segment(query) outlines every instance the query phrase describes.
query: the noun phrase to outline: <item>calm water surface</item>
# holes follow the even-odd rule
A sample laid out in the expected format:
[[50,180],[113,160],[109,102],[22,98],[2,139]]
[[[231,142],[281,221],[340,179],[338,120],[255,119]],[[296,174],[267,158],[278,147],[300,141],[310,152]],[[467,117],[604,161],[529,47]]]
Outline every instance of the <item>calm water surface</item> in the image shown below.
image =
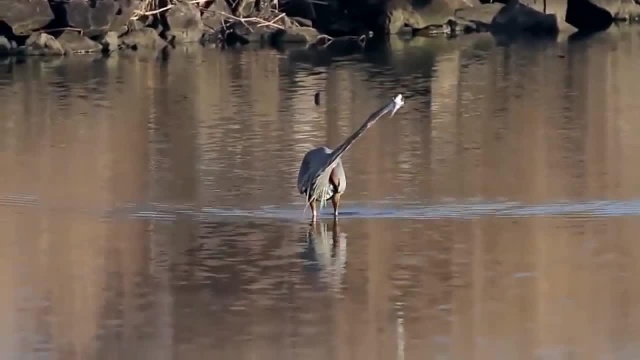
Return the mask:
[[[640,29],[632,28],[577,42],[498,44],[486,36],[404,42],[394,39],[388,50],[344,58],[312,57],[300,51],[178,49],[163,58],[122,56],[106,59],[85,57],[0,64],[0,233],[0,353],[3,359],[632,359],[640,359],[640,173],[637,155],[640,150]],[[304,152],[317,145],[336,146],[373,111],[399,91],[407,96],[406,106],[393,118],[380,120],[344,157],[348,180],[341,220],[336,225],[326,213],[314,228],[295,187],[297,169]],[[321,105],[313,104],[314,92],[322,91]]]

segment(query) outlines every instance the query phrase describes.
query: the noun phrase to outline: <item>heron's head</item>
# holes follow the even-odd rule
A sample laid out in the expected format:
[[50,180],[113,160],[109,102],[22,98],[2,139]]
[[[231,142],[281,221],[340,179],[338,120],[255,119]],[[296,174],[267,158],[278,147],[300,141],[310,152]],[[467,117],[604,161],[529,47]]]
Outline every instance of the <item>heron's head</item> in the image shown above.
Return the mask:
[[391,116],[393,116],[398,109],[404,105],[404,99],[402,95],[403,94],[399,94],[395,96],[393,100],[394,102],[394,107],[392,111]]

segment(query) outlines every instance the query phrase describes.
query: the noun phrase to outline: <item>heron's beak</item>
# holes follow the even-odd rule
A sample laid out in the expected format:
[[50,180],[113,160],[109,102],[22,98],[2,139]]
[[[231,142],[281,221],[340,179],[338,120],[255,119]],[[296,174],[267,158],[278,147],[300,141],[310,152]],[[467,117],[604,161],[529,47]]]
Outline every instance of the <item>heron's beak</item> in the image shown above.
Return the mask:
[[398,109],[404,105],[404,100],[402,94],[398,94],[394,99],[394,108],[393,108],[391,116],[393,116]]

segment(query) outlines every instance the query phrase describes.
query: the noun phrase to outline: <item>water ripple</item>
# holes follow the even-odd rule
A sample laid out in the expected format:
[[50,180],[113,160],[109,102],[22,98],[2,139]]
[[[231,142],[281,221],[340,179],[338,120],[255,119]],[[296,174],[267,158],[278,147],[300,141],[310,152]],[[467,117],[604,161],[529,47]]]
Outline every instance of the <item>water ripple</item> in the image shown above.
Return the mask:
[[[454,202],[450,200],[443,202],[426,205],[406,202],[379,201],[373,202],[345,202],[340,213],[340,218],[428,219],[442,219],[446,218],[471,219],[485,216],[508,217],[557,216],[611,217],[640,215],[640,200],[595,200],[580,202],[557,202],[541,204],[527,204],[514,201],[488,202],[475,199],[459,199]],[[17,206],[38,207],[49,210],[62,210],[74,212],[98,214],[107,218],[120,218],[125,217],[142,219],[173,220],[180,216],[189,216],[202,220],[224,217],[235,218],[239,217],[280,219],[285,220],[308,220],[310,210],[302,203],[263,206],[256,209],[245,209],[202,207],[187,204],[183,205],[174,205],[159,203],[131,203],[116,207],[98,210],[67,208],[54,205],[48,205],[32,195],[9,194],[0,196],[0,207]],[[332,217],[332,209],[326,208],[321,212],[321,217]]]

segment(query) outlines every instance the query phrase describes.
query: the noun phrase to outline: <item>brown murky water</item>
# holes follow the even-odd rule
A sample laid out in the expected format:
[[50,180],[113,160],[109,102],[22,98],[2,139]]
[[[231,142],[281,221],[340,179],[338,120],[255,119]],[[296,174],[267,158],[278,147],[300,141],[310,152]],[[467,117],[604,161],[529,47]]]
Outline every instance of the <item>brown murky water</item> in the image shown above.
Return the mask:
[[[446,40],[393,41],[389,51],[345,58],[310,58],[301,52],[188,50],[174,52],[167,58],[74,58],[0,65],[0,232],[0,355],[5,359],[640,359],[640,171],[635,167],[640,146],[640,68],[640,29],[634,28],[580,42],[526,43],[503,46],[484,36]],[[314,229],[307,225],[309,215],[295,189],[296,172],[304,151],[318,145],[336,146],[373,111],[398,91],[407,94],[407,104],[396,117],[378,122],[344,157],[349,182],[339,225],[325,215]],[[313,94],[322,89],[322,105],[314,105]]]

